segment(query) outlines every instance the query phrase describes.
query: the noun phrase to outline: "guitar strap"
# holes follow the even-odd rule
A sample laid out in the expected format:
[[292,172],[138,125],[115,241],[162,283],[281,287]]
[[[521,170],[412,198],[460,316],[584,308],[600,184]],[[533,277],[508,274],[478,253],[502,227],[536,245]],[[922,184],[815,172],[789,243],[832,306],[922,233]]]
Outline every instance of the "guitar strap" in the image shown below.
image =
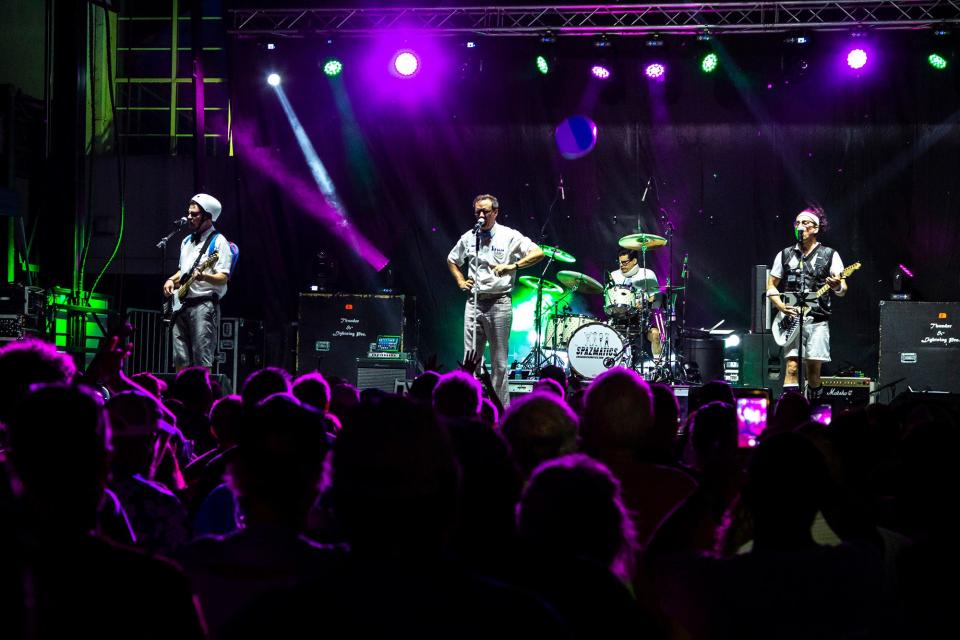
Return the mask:
[[[198,266],[205,255],[212,242],[219,233],[215,229],[207,238],[193,265],[186,273],[192,273]],[[181,279],[186,274],[181,273]]]

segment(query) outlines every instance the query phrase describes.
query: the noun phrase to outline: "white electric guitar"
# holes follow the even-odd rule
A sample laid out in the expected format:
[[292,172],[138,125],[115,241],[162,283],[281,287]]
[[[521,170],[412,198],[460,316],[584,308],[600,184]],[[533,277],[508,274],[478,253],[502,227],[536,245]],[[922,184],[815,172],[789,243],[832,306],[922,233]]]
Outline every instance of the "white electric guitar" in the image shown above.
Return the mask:
[[[181,283],[171,296],[164,301],[162,308],[162,319],[164,323],[168,324],[172,323],[183,306],[183,301],[189,294],[189,288],[196,278],[195,274],[191,274],[186,280],[181,279]],[[219,257],[218,252],[214,251],[196,267],[198,272],[202,272],[214,265],[217,261]]]
[[[804,306],[801,315],[788,315],[779,310],[773,321],[771,328],[776,345],[783,346],[791,343],[796,339],[800,329],[801,317],[806,315],[810,310],[811,306]],[[838,277],[845,278],[861,267],[861,263],[857,262],[845,268]],[[808,303],[827,293],[831,288],[826,284],[820,288],[808,299]]]

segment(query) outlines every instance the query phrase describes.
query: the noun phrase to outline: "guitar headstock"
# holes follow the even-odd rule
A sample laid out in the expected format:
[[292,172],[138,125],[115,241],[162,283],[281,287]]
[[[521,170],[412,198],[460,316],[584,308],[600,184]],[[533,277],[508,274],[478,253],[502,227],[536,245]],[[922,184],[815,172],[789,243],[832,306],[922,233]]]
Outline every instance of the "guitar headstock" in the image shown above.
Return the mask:
[[850,265],[843,270],[841,277],[847,277],[862,266],[859,261]]

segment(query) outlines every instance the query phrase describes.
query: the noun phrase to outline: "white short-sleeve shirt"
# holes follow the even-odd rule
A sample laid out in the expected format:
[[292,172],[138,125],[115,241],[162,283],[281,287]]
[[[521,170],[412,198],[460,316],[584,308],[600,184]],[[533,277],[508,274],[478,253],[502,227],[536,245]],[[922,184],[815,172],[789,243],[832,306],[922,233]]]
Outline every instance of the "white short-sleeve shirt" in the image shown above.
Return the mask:
[[[196,261],[200,251],[206,243],[207,237],[212,233],[218,233],[213,242],[213,251],[218,252],[218,259],[212,267],[207,269],[203,273],[224,273],[229,276],[232,263],[232,254],[229,243],[221,232],[219,233],[211,226],[201,236],[198,242],[194,243],[192,234],[187,236],[181,244],[179,268],[182,277],[186,277]],[[227,284],[216,285],[209,282],[196,280],[192,283],[189,289],[189,297],[208,296],[215,292],[219,298],[223,298],[227,291]],[[210,254],[210,247],[206,248],[204,257],[201,262]]]
[[469,231],[463,234],[448,255],[448,261],[460,267],[467,263],[469,272],[468,278],[476,283],[481,293],[489,294],[496,293],[506,293],[511,292],[517,276],[516,269],[498,276],[493,273],[493,265],[514,263],[538,245],[518,231],[500,224],[495,223],[491,229],[489,238],[481,237],[479,256],[479,269],[475,269],[473,258],[476,252],[475,237],[473,232]]

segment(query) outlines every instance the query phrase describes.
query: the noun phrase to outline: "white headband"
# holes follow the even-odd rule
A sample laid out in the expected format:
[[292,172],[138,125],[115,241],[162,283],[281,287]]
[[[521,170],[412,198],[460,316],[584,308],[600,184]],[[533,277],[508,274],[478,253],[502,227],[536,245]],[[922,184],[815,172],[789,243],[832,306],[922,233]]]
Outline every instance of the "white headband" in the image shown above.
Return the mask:
[[818,217],[812,213],[808,211],[802,211],[797,217],[797,221],[801,220],[805,218],[810,220],[812,222],[819,228],[820,221]]

